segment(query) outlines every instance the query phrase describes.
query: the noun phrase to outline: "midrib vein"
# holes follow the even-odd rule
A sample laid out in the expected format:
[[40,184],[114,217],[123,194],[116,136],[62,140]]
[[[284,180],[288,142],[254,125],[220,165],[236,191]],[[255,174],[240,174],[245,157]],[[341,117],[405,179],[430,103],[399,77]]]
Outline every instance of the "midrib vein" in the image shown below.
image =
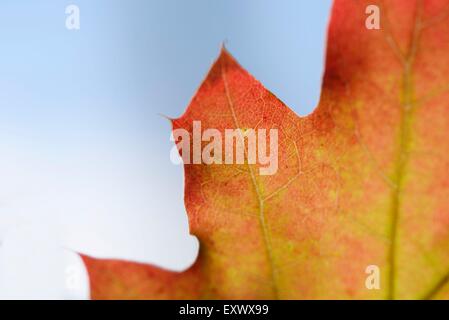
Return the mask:
[[388,253],[389,271],[387,299],[395,299],[396,293],[397,255],[398,227],[400,219],[401,201],[404,179],[404,175],[406,171],[409,160],[411,136],[411,124],[415,107],[414,90],[413,77],[412,79],[414,59],[416,55],[417,47],[420,35],[421,25],[422,3],[419,1],[416,13],[412,37],[407,55],[403,64],[403,80],[401,98],[401,112],[399,138],[399,146],[395,162],[396,164],[393,179],[395,186],[392,191],[390,245]]
[[[277,274],[274,259],[274,254],[273,254],[271,237],[266,219],[264,208],[264,202],[263,197],[260,190],[253,170],[247,161],[246,165],[248,169],[253,187],[254,187],[257,197],[259,211],[258,216],[262,231],[266,252],[267,257],[270,267],[270,273],[273,293],[274,299],[278,299],[279,297]],[[231,113],[234,124],[239,133],[240,137],[244,142],[243,137],[241,132],[241,128],[239,124],[231,97],[226,75],[225,70],[224,63],[222,60],[221,65],[221,74],[224,84],[225,91],[227,100]],[[245,158],[247,158],[247,153],[245,147],[244,150]]]

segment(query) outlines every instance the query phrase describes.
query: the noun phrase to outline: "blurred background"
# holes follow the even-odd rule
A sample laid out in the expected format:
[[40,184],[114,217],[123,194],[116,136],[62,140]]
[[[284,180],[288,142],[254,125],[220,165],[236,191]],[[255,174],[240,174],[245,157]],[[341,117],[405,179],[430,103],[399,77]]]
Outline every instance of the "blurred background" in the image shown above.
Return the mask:
[[[27,1],[23,0],[2,0],[0,6],[0,298],[67,299],[88,299],[89,293],[87,273],[75,251],[99,257],[110,257],[147,262],[175,270],[186,269],[196,258],[198,243],[188,232],[187,217],[183,202],[183,169],[170,161],[170,125],[160,114],[176,117],[182,114],[218,53],[222,42],[244,67],[297,113],[303,115],[312,111],[318,101],[324,64],[325,36],[331,1],[265,0],[75,0],[71,2],[58,0]],[[80,30],[66,28],[66,7],[72,4],[79,8]]]

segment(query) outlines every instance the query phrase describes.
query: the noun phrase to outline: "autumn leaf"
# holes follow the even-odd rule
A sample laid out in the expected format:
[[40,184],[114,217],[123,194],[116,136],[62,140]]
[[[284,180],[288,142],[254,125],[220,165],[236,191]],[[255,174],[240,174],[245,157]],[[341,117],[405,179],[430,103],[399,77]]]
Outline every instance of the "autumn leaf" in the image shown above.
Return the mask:
[[[202,129],[217,128],[222,134],[225,129],[278,129],[278,169],[274,175],[260,175],[261,164],[185,164],[185,201],[191,231],[200,241],[199,256],[194,265],[184,272],[173,272],[140,263],[83,257],[89,273],[92,299],[125,298],[144,299],[424,299],[449,297],[449,121],[449,0],[397,0],[387,1],[337,0],[334,4],[329,28],[326,67],[319,106],[308,116],[300,118],[242,68],[227,51],[223,50],[184,114],[173,122],[173,129],[183,128],[192,133],[194,121],[201,121]],[[365,285],[367,266],[377,266],[380,271],[380,290],[371,290]],[[380,29],[366,29],[367,5],[378,5],[380,15]]]

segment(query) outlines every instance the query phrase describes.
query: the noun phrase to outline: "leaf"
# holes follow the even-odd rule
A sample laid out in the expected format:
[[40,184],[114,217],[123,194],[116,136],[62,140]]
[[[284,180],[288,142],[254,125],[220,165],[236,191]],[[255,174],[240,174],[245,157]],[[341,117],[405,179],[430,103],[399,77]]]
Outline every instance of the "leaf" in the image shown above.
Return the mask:
[[[83,256],[90,276],[92,298],[97,299],[121,298],[176,299],[329,299],[378,299],[449,298],[449,156],[449,0],[413,1],[409,0],[373,1],[338,0],[334,3],[328,37],[326,66],[320,103],[313,113],[300,118],[243,69],[224,48],[182,118],[173,120],[173,128],[186,128],[191,134],[193,121],[201,121],[203,129],[216,128],[222,132],[226,128],[279,129],[279,166],[275,175],[259,175],[260,164],[226,165],[185,164],[185,200],[191,231],[199,239],[201,248],[196,263],[184,273],[171,272],[152,266],[124,261],[100,260]],[[380,6],[381,30],[369,30],[365,27],[366,7],[373,4]],[[380,290],[370,290],[365,286],[367,266],[380,267]]]

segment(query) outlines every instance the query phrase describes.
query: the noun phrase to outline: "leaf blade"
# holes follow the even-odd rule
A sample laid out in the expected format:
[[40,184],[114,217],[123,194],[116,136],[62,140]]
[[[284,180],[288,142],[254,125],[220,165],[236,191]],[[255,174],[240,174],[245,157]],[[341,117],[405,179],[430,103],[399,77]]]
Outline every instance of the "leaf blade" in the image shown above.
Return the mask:
[[[192,122],[200,120],[204,128],[216,128],[223,133],[226,128],[275,128],[279,130],[279,170],[275,176],[257,176],[258,165],[185,165],[186,182],[185,197],[191,232],[200,239],[201,249],[197,262],[183,274],[159,270],[148,275],[143,271],[154,267],[139,265],[140,276],[134,283],[156,283],[139,291],[132,297],[169,298],[259,299],[272,298],[288,299],[345,298],[448,298],[449,241],[448,160],[449,145],[444,136],[449,129],[448,112],[449,92],[444,89],[449,81],[449,22],[444,13],[449,1],[376,1],[382,12],[382,31],[364,29],[365,7],[374,1],[337,0],[334,5],[330,27],[322,96],[319,105],[313,113],[303,118],[297,116],[242,68],[224,49],[182,117],[173,121],[173,127],[193,132]],[[134,288],[127,278],[136,265],[130,262],[113,262],[85,258],[91,278],[93,298],[121,298]],[[381,269],[381,290],[368,290],[365,286],[365,267],[374,264]],[[110,277],[99,281],[101,274],[108,272]]]

